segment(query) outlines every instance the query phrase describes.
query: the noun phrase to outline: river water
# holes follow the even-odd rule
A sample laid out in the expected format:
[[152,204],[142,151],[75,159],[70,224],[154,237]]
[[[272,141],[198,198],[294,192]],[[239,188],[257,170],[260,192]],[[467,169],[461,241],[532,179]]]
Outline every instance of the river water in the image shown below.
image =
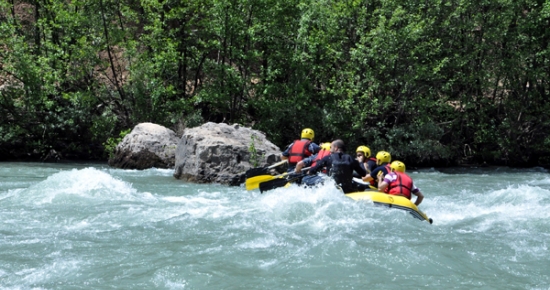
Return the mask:
[[550,176],[546,169],[472,168],[423,169],[409,172],[426,197],[419,208],[435,221],[433,225],[416,219],[404,211],[379,207],[367,201],[354,201],[344,196],[330,184],[315,189],[281,188],[261,194],[258,190],[247,191],[244,186],[201,185],[182,182],[172,177],[173,170],[151,169],[142,171],[113,169],[103,164],[0,163],[0,289],[368,289],[550,289]]

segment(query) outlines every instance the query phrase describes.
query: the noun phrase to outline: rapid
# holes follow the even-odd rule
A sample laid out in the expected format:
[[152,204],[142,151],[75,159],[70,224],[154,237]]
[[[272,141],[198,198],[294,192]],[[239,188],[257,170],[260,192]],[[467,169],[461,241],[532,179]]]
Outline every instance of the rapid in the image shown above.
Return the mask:
[[2,162],[0,168],[0,289],[296,289],[550,289],[550,174],[544,168],[514,169],[505,167],[420,169],[407,171],[426,197],[419,208],[435,221],[432,225],[414,218],[404,211],[376,206],[367,201],[355,201],[345,196],[329,183],[317,188],[303,188],[295,185],[266,192],[216,184],[193,184],[174,179],[173,170],[151,169],[142,171],[114,169],[104,164],[80,163],[55,164]]

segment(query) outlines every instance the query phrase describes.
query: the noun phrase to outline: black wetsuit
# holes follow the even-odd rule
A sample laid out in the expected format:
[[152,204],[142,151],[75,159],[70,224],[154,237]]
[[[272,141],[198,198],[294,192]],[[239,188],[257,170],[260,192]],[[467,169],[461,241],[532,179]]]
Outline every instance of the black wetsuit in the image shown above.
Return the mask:
[[353,192],[358,190],[357,185],[353,181],[353,174],[354,170],[362,176],[366,176],[367,172],[361,166],[359,162],[350,155],[338,152],[325,157],[316,163],[316,165],[309,170],[310,174],[316,174],[321,168],[326,167],[330,175],[345,193]]

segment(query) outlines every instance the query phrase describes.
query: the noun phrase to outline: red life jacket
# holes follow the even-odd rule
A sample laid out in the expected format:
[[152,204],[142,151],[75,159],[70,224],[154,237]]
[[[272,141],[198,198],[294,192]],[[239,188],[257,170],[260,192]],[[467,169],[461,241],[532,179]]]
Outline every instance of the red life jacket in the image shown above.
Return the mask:
[[413,183],[412,179],[406,174],[405,173],[397,172],[396,170],[395,174],[397,175],[397,179],[389,184],[390,185],[386,188],[386,192],[391,195],[402,195],[408,198],[409,199],[411,199],[411,195]]
[[[330,150],[327,150],[323,149],[319,151],[316,157],[313,161],[311,167],[315,166],[318,161],[325,157],[330,155],[331,154]],[[326,173],[326,168],[325,168],[321,171],[324,173]]]
[[309,150],[308,148],[311,142],[310,140],[295,140],[289,152],[289,156],[288,160],[289,164],[294,165],[306,157],[311,156],[312,154]]

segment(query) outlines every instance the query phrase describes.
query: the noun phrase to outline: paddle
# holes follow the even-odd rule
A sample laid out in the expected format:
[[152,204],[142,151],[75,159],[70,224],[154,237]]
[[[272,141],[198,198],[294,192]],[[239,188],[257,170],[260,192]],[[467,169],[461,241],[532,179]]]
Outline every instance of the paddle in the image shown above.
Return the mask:
[[[289,174],[289,172],[274,176],[270,175],[262,175],[256,176],[246,179],[245,184],[247,190],[252,190],[258,188],[260,183],[270,181],[276,179],[282,178]],[[307,170],[311,167],[306,167],[308,168],[303,168],[302,171]]]
[[259,185],[260,192],[262,192],[274,189],[279,187],[283,187],[287,185],[289,183],[299,179],[303,177],[306,174],[301,174],[298,176],[296,176],[289,179],[284,178],[280,178],[273,180],[261,183]]
[[246,171],[245,176],[247,179],[255,176],[264,175],[268,174],[269,169],[271,169],[284,164],[287,163],[287,160],[284,160],[267,167],[263,167],[253,168]]
[[285,174],[275,176],[271,175],[262,175],[256,176],[246,179],[245,184],[247,190],[252,190],[258,188],[260,183],[272,180],[278,178],[286,176],[289,173],[283,173]]

